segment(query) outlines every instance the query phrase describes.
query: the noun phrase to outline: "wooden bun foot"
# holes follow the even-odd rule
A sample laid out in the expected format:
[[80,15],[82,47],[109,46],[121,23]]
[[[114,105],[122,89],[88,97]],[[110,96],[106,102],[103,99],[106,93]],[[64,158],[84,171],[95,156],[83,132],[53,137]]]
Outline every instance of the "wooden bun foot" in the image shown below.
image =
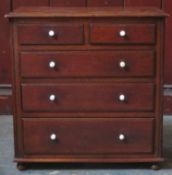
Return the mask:
[[26,164],[22,163],[17,163],[17,166],[16,166],[18,170],[22,171],[27,169],[27,168]]
[[159,170],[160,169],[160,165],[158,164],[153,164],[152,166],[151,164],[151,169],[154,170]]

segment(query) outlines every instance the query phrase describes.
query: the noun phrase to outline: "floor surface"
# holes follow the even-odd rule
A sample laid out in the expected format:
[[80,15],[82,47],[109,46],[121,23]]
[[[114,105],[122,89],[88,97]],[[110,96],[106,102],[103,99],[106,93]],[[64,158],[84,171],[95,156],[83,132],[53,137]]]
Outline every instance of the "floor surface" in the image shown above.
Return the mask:
[[157,171],[151,170],[147,164],[145,165],[141,164],[129,165],[97,165],[89,164],[91,165],[85,164],[86,165],[81,164],[69,165],[60,165],[42,166],[30,167],[32,168],[25,171],[19,171],[16,169],[16,165],[13,161],[13,136],[12,117],[8,116],[0,116],[0,175],[172,175],[172,120],[172,116],[165,116],[164,119],[164,156],[166,160],[162,165],[162,169]]

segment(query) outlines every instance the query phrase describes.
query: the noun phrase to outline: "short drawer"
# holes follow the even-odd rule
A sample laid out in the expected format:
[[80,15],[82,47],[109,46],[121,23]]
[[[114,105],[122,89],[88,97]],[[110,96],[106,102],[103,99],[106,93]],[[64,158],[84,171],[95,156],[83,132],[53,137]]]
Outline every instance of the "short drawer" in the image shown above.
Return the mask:
[[155,62],[155,55],[153,51],[69,51],[65,52],[61,51],[62,52],[48,52],[40,53],[26,52],[20,54],[21,68],[21,77],[36,77],[41,78],[56,77],[111,77],[143,77],[154,76],[155,72],[154,68]]
[[83,44],[84,39],[83,30],[83,25],[77,24],[23,24],[18,26],[18,30],[19,42],[21,44],[33,44],[37,45],[60,44]]
[[122,112],[129,111],[154,111],[154,86],[150,83],[117,83],[119,84],[113,83],[92,83],[84,82],[82,83],[69,83],[49,84],[43,85],[45,84],[22,84],[22,103],[24,111],[35,111],[39,112],[43,111],[58,112],[103,112],[124,111]]
[[152,119],[92,119],[82,118],[84,119],[53,119],[23,119],[23,131],[24,153],[32,155],[32,154],[36,155],[40,154],[44,155],[65,154],[69,155],[72,154],[106,154],[106,156],[109,154],[130,154],[145,153],[149,154],[153,152],[154,135],[154,120]]
[[107,24],[107,23],[102,24],[96,23],[98,24],[92,23],[94,24],[90,24],[90,43],[95,44],[151,44],[155,43],[155,25],[153,24],[110,24],[112,23]]

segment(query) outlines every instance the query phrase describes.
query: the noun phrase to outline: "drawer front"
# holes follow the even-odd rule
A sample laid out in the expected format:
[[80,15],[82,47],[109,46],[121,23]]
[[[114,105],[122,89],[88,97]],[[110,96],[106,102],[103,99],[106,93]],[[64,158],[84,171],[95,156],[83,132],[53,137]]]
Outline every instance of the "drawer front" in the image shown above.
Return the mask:
[[90,83],[85,82],[81,83],[70,83],[42,85],[30,84],[22,84],[22,102],[24,111],[35,111],[40,112],[38,111],[63,112],[98,112],[103,112],[124,111],[122,112],[129,111],[154,111],[154,86],[149,83],[138,83],[140,84],[134,83],[117,83],[119,84],[113,83]]
[[83,34],[83,25],[77,24],[34,24],[30,24],[28,25],[19,25],[18,30],[19,40],[20,44],[34,44],[39,45],[58,44],[83,44],[83,39],[84,41]]
[[154,52],[150,51],[101,51],[97,52],[93,51],[69,51],[67,52],[55,52],[47,53],[49,52],[41,53],[21,53],[21,71],[22,77],[41,77],[45,78],[52,77],[135,77],[154,76],[154,56],[155,58]]
[[106,23],[102,24],[91,24],[90,27],[90,42],[93,44],[151,44],[155,43],[155,25],[153,24],[109,24]]
[[69,119],[23,119],[23,127],[24,149],[25,154],[40,154],[44,155],[65,154],[105,154],[114,154],[153,153],[153,139],[154,123],[153,119],[93,119]]

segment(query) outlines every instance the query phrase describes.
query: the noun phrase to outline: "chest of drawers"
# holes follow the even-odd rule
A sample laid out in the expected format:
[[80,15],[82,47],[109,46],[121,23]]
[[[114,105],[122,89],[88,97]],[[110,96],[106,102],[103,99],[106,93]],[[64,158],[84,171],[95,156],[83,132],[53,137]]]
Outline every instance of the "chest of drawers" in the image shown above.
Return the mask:
[[163,160],[162,155],[162,117],[163,51],[164,19],[166,14],[157,9],[134,9],[98,8],[43,8],[21,8],[7,15],[11,22],[12,35],[13,71],[14,115],[15,157],[15,161],[19,163],[46,162],[93,162],[91,163],[109,162],[113,163],[118,162],[159,162]]

